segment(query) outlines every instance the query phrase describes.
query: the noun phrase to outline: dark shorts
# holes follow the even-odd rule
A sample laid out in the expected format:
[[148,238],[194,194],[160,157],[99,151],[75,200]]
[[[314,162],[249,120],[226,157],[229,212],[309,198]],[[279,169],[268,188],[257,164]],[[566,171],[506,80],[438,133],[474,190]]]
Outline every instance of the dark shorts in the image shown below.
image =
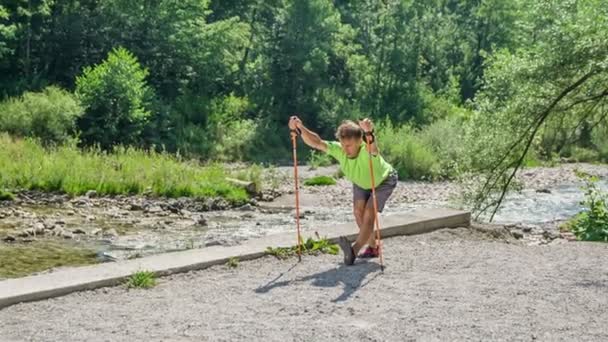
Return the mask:
[[[382,212],[387,201],[390,196],[397,185],[398,181],[397,171],[392,171],[383,182],[375,188],[378,208],[378,212]],[[372,196],[372,190],[365,190],[354,184],[353,185],[353,200],[354,202],[362,200],[367,201],[367,206],[373,206],[373,201],[369,200]]]

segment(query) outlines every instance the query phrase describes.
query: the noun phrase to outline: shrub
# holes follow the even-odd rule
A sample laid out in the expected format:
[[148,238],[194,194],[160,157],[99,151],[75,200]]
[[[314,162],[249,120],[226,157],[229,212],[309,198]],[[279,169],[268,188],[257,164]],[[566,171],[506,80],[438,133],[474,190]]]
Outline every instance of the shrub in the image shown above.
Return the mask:
[[440,165],[438,160],[431,150],[417,139],[417,135],[413,128],[407,125],[394,127],[390,122],[386,121],[378,125],[377,132],[380,149],[385,158],[395,167],[398,172],[401,179],[406,179],[427,180],[436,178],[440,172]]
[[584,206],[585,210],[577,215],[569,226],[572,232],[576,235],[579,240],[592,241],[599,241],[608,242],[608,194],[601,192],[596,185],[598,178],[579,173],[579,177],[583,178],[585,182],[585,199],[580,203]]
[[94,67],[86,67],[82,76],[77,77],[76,84],[76,91],[86,111],[78,123],[81,133],[82,142],[86,145],[98,145],[105,150],[109,150],[112,146],[121,144],[125,145],[137,143],[142,139],[140,135],[151,114],[150,103],[153,95],[145,80],[149,72],[142,68],[134,55],[122,47],[109,52],[108,58],[100,64]]
[[21,97],[8,99],[0,104],[0,131],[4,131],[16,136],[29,137],[36,137],[45,143],[61,143],[66,141],[75,133],[76,121],[83,113],[83,109],[74,95],[57,87],[51,86],[46,88],[41,92],[26,92]]

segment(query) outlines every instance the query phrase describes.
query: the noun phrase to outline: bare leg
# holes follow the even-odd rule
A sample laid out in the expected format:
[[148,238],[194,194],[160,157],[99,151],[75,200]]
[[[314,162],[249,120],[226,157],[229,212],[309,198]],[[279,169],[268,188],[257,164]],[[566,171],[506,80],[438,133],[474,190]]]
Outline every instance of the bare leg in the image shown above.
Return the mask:
[[375,216],[374,212],[374,208],[367,206],[364,212],[363,221],[361,225],[359,226],[360,230],[358,237],[353,246],[352,246],[354,254],[357,255],[363,246],[364,246],[370,242],[370,239],[374,240],[374,247],[375,245],[375,241],[373,238],[373,232]]
[[356,200],[353,204],[353,212],[358,227],[360,230],[363,223],[364,214],[367,201],[363,200]]
[[[371,197],[368,201],[360,200],[355,201],[353,205],[353,209],[356,222],[360,232],[364,222],[365,211],[368,206],[369,201],[373,201]],[[375,249],[376,245],[376,240],[374,234],[371,234],[370,238],[366,244]]]

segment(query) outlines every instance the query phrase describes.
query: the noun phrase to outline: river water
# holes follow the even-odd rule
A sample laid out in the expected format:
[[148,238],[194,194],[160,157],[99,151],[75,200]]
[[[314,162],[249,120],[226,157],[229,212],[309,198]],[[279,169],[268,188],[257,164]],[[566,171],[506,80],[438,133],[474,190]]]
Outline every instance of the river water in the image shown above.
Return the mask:
[[[204,247],[211,245],[227,245],[236,244],[244,240],[271,234],[287,232],[295,232],[295,212],[291,209],[272,209],[261,207],[247,206],[237,209],[202,213],[207,221],[205,225],[195,224],[196,219],[191,216],[181,217],[174,215],[163,218],[146,216],[142,213],[115,208],[111,215],[97,214],[97,218],[70,222],[70,217],[78,217],[79,215],[68,216],[66,208],[48,206],[25,208],[34,212],[41,212],[48,217],[60,218],[65,221],[69,229],[82,228],[89,231],[94,228],[120,227],[120,235],[109,237],[87,234],[75,236],[71,242],[94,249],[103,255],[107,255],[120,259],[143,256],[162,252]],[[581,202],[585,196],[580,184],[560,184],[546,189],[542,192],[529,189],[509,194],[494,219],[495,223],[515,223],[536,224],[568,218],[582,210]],[[323,227],[353,221],[350,207],[310,206],[302,210],[301,226],[303,231],[317,232],[323,237]],[[440,207],[456,207],[448,201],[423,200],[407,203],[389,202],[384,215],[403,213],[419,208]],[[604,179],[597,184],[600,189],[608,192],[608,182]]]

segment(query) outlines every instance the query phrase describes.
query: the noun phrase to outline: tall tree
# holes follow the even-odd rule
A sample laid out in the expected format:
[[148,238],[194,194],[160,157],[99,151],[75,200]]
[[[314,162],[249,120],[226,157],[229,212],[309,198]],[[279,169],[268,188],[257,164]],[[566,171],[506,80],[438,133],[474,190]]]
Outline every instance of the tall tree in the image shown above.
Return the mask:
[[351,27],[341,24],[340,15],[329,0],[296,1],[285,1],[285,7],[277,9],[276,21],[266,46],[266,53],[269,73],[272,115],[281,121],[293,113],[299,113],[315,128],[321,128],[324,108],[335,100],[335,95],[348,80],[346,66],[353,34]]
[[207,22],[209,1],[193,0],[178,1],[162,0],[143,3],[125,0],[110,0],[103,3],[102,12],[111,28],[109,34],[115,39],[115,43],[129,48],[150,71],[150,82],[163,98],[174,99],[187,88],[194,88],[196,92],[213,93],[224,91],[235,82],[235,67],[241,59],[241,55],[248,33],[247,25],[239,22],[235,17],[210,23]]
[[477,103],[480,113],[469,135],[474,147],[472,155],[476,156],[475,164],[486,174],[486,178],[474,197],[475,207],[480,213],[492,208],[491,217],[495,214],[524,159],[534,145],[540,131],[551,118],[577,118],[569,121],[577,124],[570,129],[577,129],[582,120],[597,124],[606,120],[608,116],[608,40],[608,8],[602,0],[580,1],[571,0],[562,2],[548,1],[533,2],[527,5],[531,20],[526,28],[529,33],[527,40],[536,42],[514,52],[503,50],[493,56],[485,77],[486,83]]
[[10,24],[9,20],[9,14],[8,10],[4,7],[0,5],[0,61],[4,61],[4,57],[12,53],[12,49],[8,47],[8,42],[14,38],[16,28],[14,24]]

